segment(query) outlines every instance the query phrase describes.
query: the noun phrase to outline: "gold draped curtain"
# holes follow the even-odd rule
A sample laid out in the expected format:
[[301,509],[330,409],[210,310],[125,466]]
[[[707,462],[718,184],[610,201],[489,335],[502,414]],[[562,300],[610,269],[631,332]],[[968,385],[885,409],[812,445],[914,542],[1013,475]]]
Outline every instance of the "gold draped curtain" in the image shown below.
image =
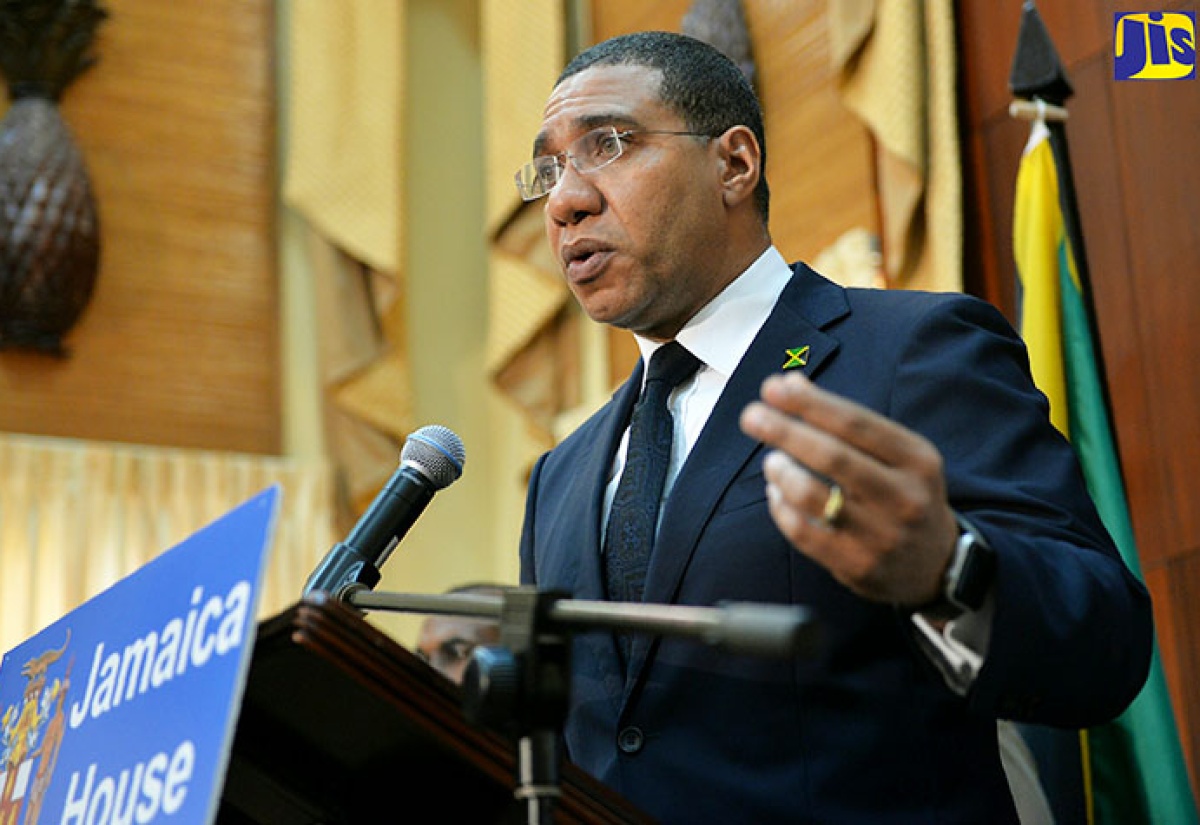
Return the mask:
[[578,309],[562,279],[545,240],[541,204],[523,205],[513,184],[513,172],[529,159],[532,140],[540,127],[543,105],[567,58],[567,23],[562,0],[484,0],[482,22],[485,88],[485,131],[487,166],[486,215],[489,244],[489,319],[486,364],[498,388],[526,414],[533,428],[533,440],[548,448],[580,414],[602,402],[608,392],[603,340],[585,333]]
[[[287,25],[289,61],[285,94],[287,115],[284,201],[305,220],[305,256],[313,274],[326,440],[340,483],[343,524],[360,512],[395,467],[399,445],[415,426],[407,345],[405,248],[404,156],[406,4],[395,0],[292,0]],[[576,352],[560,321],[571,312],[568,294],[545,252],[538,210],[521,211],[509,173],[528,153],[528,143],[540,120],[541,104],[563,61],[563,10],[559,0],[483,0],[480,5],[481,50],[485,79],[486,226],[491,244],[488,266],[489,317],[484,346],[487,368],[503,392],[531,417],[530,445],[513,451],[526,454],[545,444],[557,413],[577,400],[573,379]]]
[[269,564],[265,574],[259,614],[266,617],[295,602],[333,535],[329,520],[330,478],[322,464],[271,457],[0,434],[0,571],[0,651],[12,648],[185,538],[275,483],[283,489]]
[[288,62],[282,104],[286,112],[283,202],[304,219],[301,244],[311,276],[324,426],[324,440],[336,472],[340,521],[343,528],[363,509],[397,465],[399,446],[413,427],[411,391],[405,341],[403,154],[405,3],[394,0],[291,0],[285,20]]
[[828,22],[833,62],[843,102],[869,127],[876,144],[876,183],[881,215],[883,264],[889,286],[949,291],[962,291],[962,183],[957,128],[955,34],[952,0],[834,0],[828,3]]
[[[560,2],[480,2],[477,8],[380,0],[291,0],[286,28],[289,69],[285,81],[285,205],[303,221],[300,246],[314,285],[324,439],[339,482],[341,527],[346,530],[395,468],[400,444],[416,423],[414,416],[449,407],[468,443],[468,472],[409,535],[405,553],[390,563],[384,582],[406,590],[425,590],[472,579],[515,580],[516,540],[520,528],[526,468],[550,441],[525,401],[539,395],[513,374],[533,375],[550,397],[574,399],[560,366],[578,361],[578,347],[560,344],[570,323],[565,290],[536,253],[545,243],[521,245],[509,230],[520,225],[510,171],[524,155],[540,117],[541,101],[562,64],[562,11]],[[482,205],[485,225],[466,244],[504,238],[508,246],[493,245],[478,275],[487,284],[487,325],[455,318],[437,331],[454,345],[412,339],[413,317],[436,290],[412,278],[438,278],[439,261],[430,258],[428,235],[410,242],[405,235],[422,221],[410,221],[405,192],[439,209],[450,199],[469,222],[470,205]],[[471,87],[456,85],[471,68],[469,25],[478,14],[477,57],[483,67],[487,124],[483,146],[487,184],[476,202],[470,189],[426,191],[430,175],[406,175],[407,165],[429,160],[428,120],[405,129],[405,123],[432,94],[444,97],[446,122],[470,122]],[[443,65],[429,63],[430,42],[449,36]],[[375,617],[400,636],[412,631],[405,617]],[[503,393],[480,386],[473,372],[479,366]],[[421,72],[420,87],[407,96],[407,71]],[[474,295],[464,296],[461,319],[471,319]],[[551,350],[562,355],[548,370],[541,355]],[[440,378],[431,380],[430,362],[438,364]],[[497,84],[495,67],[511,72]],[[414,403],[416,381],[423,395]],[[539,365],[522,374],[521,364]]]

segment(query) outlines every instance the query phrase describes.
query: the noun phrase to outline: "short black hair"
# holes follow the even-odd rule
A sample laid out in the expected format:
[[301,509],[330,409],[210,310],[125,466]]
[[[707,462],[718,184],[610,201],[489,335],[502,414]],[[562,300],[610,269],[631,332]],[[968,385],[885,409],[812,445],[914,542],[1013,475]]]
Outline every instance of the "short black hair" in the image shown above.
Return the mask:
[[588,48],[570,61],[559,76],[556,86],[570,77],[589,68],[608,65],[637,65],[659,70],[662,75],[660,99],[683,118],[689,130],[716,137],[735,125],[750,128],[758,141],[761,155],[760,176],[754,195],[756,205],[765,226],[769,213],[769,189],[766,177],[766,146],[762,112],[759,100],[749,80],[740,68],[719,50],[705,42],[685,35],[663,31],[643,31],[617,36]]

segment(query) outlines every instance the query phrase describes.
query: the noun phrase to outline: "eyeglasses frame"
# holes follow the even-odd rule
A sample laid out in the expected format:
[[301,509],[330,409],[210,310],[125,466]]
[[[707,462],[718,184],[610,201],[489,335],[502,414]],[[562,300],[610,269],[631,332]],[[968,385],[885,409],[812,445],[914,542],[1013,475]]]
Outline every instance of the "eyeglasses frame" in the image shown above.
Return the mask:
[[[590,174],[606,167],[625,155],[625,140],[636,135],[658,135],[700,137],[711,141],[715,136],[707,133],[690,131],[642,129],[619,129],[613,125],[594,128],[572,142],[571,146],[577,146],[584,140],[595,133],[610,130],[617,143],[619,151],[612,157],[597,165],[580,168],[577,156],[568,149],[555,154],[538,156],[519,168],[514,177],[517,189],[523,201],[532,202],[550,194],[561,181],[566,169],[566,159],[582,175]],[[537,179],[537,162],[553,158],[557,172],[555,182],[536,194],[528,195],[522,180],[527,177]]]

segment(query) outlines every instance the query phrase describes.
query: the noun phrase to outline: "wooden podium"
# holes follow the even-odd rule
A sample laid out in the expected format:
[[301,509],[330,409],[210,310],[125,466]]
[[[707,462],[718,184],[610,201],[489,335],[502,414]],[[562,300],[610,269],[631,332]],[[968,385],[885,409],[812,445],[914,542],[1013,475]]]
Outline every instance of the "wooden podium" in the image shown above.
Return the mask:
[[[526,808],[512,796],[517,783],[515,743],[498,734],[473,725],[463,717],[460,689],[373,626],[351,607],[317,593],[260,624],[217,820],[221,825],[325,825],[419,821],[476,825],[525,822]],[[562,823],[648,823],[652,821],[614,792],[574,766],[565,763],[561,771],[561,796],[554,821]]]

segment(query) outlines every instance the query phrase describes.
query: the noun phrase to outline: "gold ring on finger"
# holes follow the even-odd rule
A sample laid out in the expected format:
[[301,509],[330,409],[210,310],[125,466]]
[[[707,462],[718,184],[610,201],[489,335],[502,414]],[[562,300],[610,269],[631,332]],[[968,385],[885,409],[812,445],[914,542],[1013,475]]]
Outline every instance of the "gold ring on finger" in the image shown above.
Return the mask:
[[821,523],[828,528],[835,527],[844,510],[845,502],[845,495],[840,485],[833,483],[830,487],[828,496],[821,515]]

